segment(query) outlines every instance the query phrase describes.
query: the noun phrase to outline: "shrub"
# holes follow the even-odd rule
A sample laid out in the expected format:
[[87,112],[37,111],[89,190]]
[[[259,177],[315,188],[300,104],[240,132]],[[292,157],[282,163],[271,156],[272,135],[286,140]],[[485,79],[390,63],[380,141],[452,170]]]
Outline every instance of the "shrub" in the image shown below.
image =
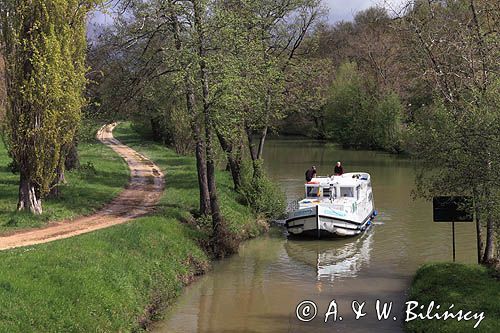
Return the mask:
[[381,149],[389,151],[401,151],[401,118],[404,110],[397,94],[391,92],[382,94],[376,91],[370,79],[362,76],[354,63],[347,63],[340,66],[331,90],[329,101],[325,108],[325,127],[327,137],[344,146],[349,146],[374,149]]
[[400,100],[397,94],[393,93],[389,93],[378,100],[374,111],[374,124],[372,128],[373,132],[372,135],[375,148],[382,149],[387,151],[398,152],[401,150],[402,129],[401,120],[403,112],[403,108]]
[[263,171],[259,177],[253,177],[253,170],[248,163],[243,166],[243,181],[240,189],[240,193],[244,201],[253,209],[255,213],[264,215],[267,219],[276,219],[283,216],[286,208],[286,200],[285,195],[281,188],[271,181]]

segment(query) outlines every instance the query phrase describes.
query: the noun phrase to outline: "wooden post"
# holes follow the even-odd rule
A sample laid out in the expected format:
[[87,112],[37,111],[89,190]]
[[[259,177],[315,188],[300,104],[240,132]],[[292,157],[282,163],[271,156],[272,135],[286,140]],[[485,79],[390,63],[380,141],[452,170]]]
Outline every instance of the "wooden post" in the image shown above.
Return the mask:
[[457,261],[456,260],[456,256],[455,243],[455,223],[453,220],[452,225],[452,231],[453,247],[453,262]]

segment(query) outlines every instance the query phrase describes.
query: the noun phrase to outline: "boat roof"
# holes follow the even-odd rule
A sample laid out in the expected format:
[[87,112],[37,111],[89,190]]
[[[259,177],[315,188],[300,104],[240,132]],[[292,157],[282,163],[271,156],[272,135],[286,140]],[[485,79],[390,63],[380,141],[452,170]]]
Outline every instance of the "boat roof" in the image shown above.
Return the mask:
[[305,185],[318,184],[322,186],[338,185],[342,186],[351,187],[357,186],[359,184],[365,183],[369,182],[371,178],[369,173],[364,172],[349,172],[351,173],[346,173],[340,176],[321,176],[313,178],[310,182]]

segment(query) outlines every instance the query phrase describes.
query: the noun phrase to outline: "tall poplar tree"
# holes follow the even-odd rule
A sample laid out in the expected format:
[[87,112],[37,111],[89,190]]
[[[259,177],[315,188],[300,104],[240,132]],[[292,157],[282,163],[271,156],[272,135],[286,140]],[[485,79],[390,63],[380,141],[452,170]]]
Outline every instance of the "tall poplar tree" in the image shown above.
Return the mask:
[[85,103],[83,92],[86,82],[85,74],[86,32],[86,15],[97,0],[10,0],[0,2],[0,16],[2,52],[5,62],[5,73],[7,97],[5,138],[9,152],[20,172],[20,176],[18,210],[28,210],[35,214],[42,214],[41,200],[49,191],[60,168],[64,168],[64,159],[60,158],[64,146],[72,141],[80,118],[81,110]]

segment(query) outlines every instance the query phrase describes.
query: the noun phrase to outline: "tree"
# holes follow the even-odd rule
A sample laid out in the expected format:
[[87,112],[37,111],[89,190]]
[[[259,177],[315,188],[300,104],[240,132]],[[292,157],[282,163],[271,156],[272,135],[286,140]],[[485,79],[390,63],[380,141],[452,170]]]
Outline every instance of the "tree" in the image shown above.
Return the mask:
[[[103,78],[103,83],[94,96],[102,103],[109,103],[111,95],[120,102],[113,109],[121,111],[131,109],[144,119],[150,119],[157,134],[168,127],[165,121],[172,109],[163,105],[173,100],[178,107],[179,96],[183,95],[183,109],[189,120],[197,160],[198,180],[200,191],[200,214],[212,216],[214,246],[222,237],[224,227],[219,205],[215,177],[217,141],[222,148],[227,159],[236,190],[242,183],[242,166],[246,147],[252,153],[255,178],[259,178],[262,152],[268,128],[281,116],[280,107],[285,93],[284,84],[284,73],[311,25],[318,16],[316,0],[209,1],[205,0],[179,1],[132,0],[122,3],[121,9],[124,14],[116,19],[114,27],[104,34],[105,38],[95,49],[96,59],[102,66],[109,79]],[[253,145],[254,133],[260,133],[258,148]]]
[[[428,197],[445,193],[470,195],[474,198],[477,233],[478,262],[488,263],[495,259],[495,235],[500,217],[498,213],[500,184],[500,115],[498,111],[500,80],[498,73],[498,30],[500,13],[498,5],[493,2],[469,0],[451,1],[417,1],[409,6],[403,18],[409,43],[407,51],[415,61],[421,77],[434,92],[434,104],[418,110],[410,136],[414,138],[412,149],[422,164],[417,180],[417,194]],[[482,234],[482,225],[486,225],[486,239]]]
[[[399,22],[393,20],[386,9],[382,7],[372,7],[356,13],[353,22],[339,22],[332,26],[320,25],[304,42],[303,52],[293,64],[294,74],[303,71],[311,73],[302,79],[303,85],[297,82],[295,86],[291,84],[291,96],[296,95],[305,102],[301,113],[294,110],[299,104],[294,100],[294,104],[286,105],[287,111],[295,111],[284,123],[281,128],[285,129],[293,126],[299,120],[303,135],[316,136],[327,139],[325,120],[332,113],[330,94],[335,95],[335,91],[331,88],[334,80],[339,72],[342,65],[346,63],[356,64],[356,75],[360,77],[363,94],[357,102],[365,98],[381,103],[385,100],[386,104],[381,104],[366,113],[364,123],[371,126],[363,128],[361,123],[355,124],[348,121],[347,126],[353,125],[362,130],[350,131],[354,135],[364,133],[364,138],[354,137],[350,138],[340,132],[336,135],[344,136],[343,144],[395,151],[399,151],[399,136],[403,127],[401,123],[407,120],[402,105],[409,104],[408,99],[414,95],[413,88],[414,80],[407,69],[407,63],[413,60],[405,58],[406,54],[402,52],[402,35],[397,29]],[[362,110],[346,110],[345,114],[339,116],[356,115],[361,117]],[[392,131],[393,137],[389,139],[389,133],[384,127],[386,123]],[[313,66],[319,66],[315,72]],[[394,138],[394,142],[387,142]],[[351,104],[356,108],[356,103]]]
[[331,91],[327,105],[325,106],[326,130],[327,137],[342,145],[375,149],[383,149],[389,151],[400,151],[402,106],[398,96],[394,93],[378,94],[376,85],[370,79],[363,76],[354,63],[345,63],[340,66],[337,72],[336,77],[331,87]]
[[336,142],[346,146],[369,147],[372,142],[371,138],[367,135],[367,131],[371,128],[374,117],[371,113],[372,96],[364,86],[366,83],[359,72],[355,63],[345,63],[340,66],[337,71],[336,77],[332,85],[330,97],[326,109],[326,128],[327,136]]
[[[320,0],[279,1],[272,1],[254,2],[255,10],[258,14],[257,35],[259,39],[261,54],[259,58],[267,75],[266,88],[261,95],[263,108],[250,110],[252,122],[246,122],[245,127],[249,141],[250,153],[253,161],[254,171],[254,178],[259,178],[261,174],[262,156],[266,139],[269,129],[278,120],[284,118],[283,107],[285,74],[298,52],[305,38],[324,13]],[[257,132],[258,145],[254,147],[253,138]]]
[[[286,96],[287,118],[281,130],[286,131],[291,127],[297,126],[301,129],[307,128],[311,128],[310,123],[313,126],[309,134],[317,138],[322,139],[326,139],[325,126],[325,107],[330,96],[332,82],[334,75],[334,67],[332,61],[327,58],[304,58],[294,62],[287,74]],[[307,44],[306,49],[314,46]]]
[[6,64],[7,110],[6,142],[11,156],[19,169],[20,177],[18,210],[28,210],[35,214],[42,214],[41,198],[50,191],[58,169],[64,168],[63,148],[72,142],[80,117],[81,109],[85,103],[83,92],[85,87],[86,15],[95,1],[71,0],[66,1],[54,0],[15,0],[2,2],[0,6],[1,32],[4,59]]
[[[5,107],[6,99],[5,82],[4,77],[5,79],[5,65],[3,59],[3,57],[0,53],[0,124],[4,124],[3,123],[3,120],[5,116]],[[0,126],[0,131],[1,129],[1,125]]]

